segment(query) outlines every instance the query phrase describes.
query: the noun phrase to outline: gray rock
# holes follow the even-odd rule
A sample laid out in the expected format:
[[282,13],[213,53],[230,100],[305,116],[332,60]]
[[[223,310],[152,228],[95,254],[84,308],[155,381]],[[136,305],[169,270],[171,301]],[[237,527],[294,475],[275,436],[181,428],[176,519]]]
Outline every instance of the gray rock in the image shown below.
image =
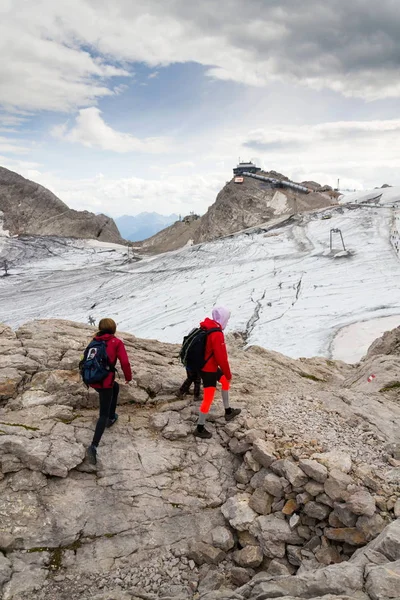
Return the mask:
[[290,571],[288,567],[282,559],[272,559],[268,567],[267,571],[266,571],[268,575],[273,576],[279,576],[277,577],[291,575]]
[[328,469],[322,464],[315,460],[305,459],[299,460],[299,466],[302,470],[307,475],[312,479],[320,483],[324,483],[328,476]]
[[262,563],[263,559],[263,552],[259,546],[255,546],[249,545],[242,549],[235,552],[233,556],[234,561],[240,566],[246,568],[253,568],[257,567]]
[[[296,513],[295,513],[290,517],[289,521],[289,525],[291,529],[292,529],[296,528],[300,521],[300,516]],[[301,526],[297,529],[297,531],[300,536],[300,537],[304,537],[300,534],[299,530]]]
[[275,448],[273,444],[262,439],[256,439],[253,444],[252,453],[255,460],[261,465],[266,468],[270,467],[270,466],[276,459],[275,452]]
[[384,529],[387,523],[384,520],[379,514],[375,513],[372,517],[362,516],[357,519],[356,525],[357,529],[361,531],[367,540],[370,541],[378,536]]
[[245,464],[243,463],[242,463],[235,473],[235,478],[238,483],[245,484],[249,483],[252,478],[253,474],[252,470],[247,469]]
[[347,527],[354,527],[357,521],[357,517],[350,509],[346,503],[334,503],[334,514],[340,522],[343,525]]
[[334,450],[334,451],[318,454],[319,453],[313,454],[311,458],[317,461],[326,467],[329,471],[334,470],[341,471],[345,473],[349,473],[352,467],[352,463],[350,455],[346,453],[339,451]]
[[239,455],[245,454],[246,452],[250,450],[251,446],[251,444],[244,439],[240,440],[239,441],[236,437],[232,437],[229,443],[229,448],[232,453]]
[[294,566],[300,566],[302,563],[302,552],[300,547],[287,544],[286,548],[286,552],[289,563]]
[[375,566],[371,565],[366,567],[366,583],[365,588],[367,592],[372,600],[386,600],[393,599],[397,600],[400,596],[400,588],[399,584],[400,580],[400,560],[383,565]]
[[399,518],[400,516],[400,497],[396,502],[394,508],[394,514],[396,518]]
[[199,541],[195,541],[190,544],[189,548],[188,557],[193,560],[199,565],[208,564],[212,564],[216,565],[225,559],[226,555],[223,551],[203,542]]
[[11,577],[12,571],[11,567],[11,563],[1,552],[0,555],[0,592],[2,587],[6,582],[8,582]]
[[213,529],[211,535],[212,539],[212,543],[215,547],[219,548],[227,553],[231,548],[232,549],[235,543],[233,536],[230,530],[225,527],[220,526]]
[[250,498],[249,502],[249,506],[257,513],[262,515],[266,515],[271,513],[274,498],[269,494],[260,488],[257,488]]
[[239,567],[233,567],[230,572],[231,580],[233,584],[237,586],[241,586],[245,584],[251,579],[251,575],[245,568]]
[[353,484],[353,480],[350,476],[343,472],[335,469],[330,472],[329,476],[324,485],[325,493],[334,501],[338,502],[343,501],[347,501],[351,494],[347,490],[349,485]]
[[360,516],[365,515],[371,518],[375,512],[376,507],[374,498],[372,496],[367,490],[360,490],[353,494],[351,494],[347,500],[346,505],[353,513]]
[[317,519],[321,521],[325,519],[329,515],[330,511],[330,507],[313,501],[310,501],[305,505],[303,510],[305,514],[313,518]]
[[322,547],[318,548],[315,552],[315,556],[319,563],[326,565],[342,563],[342,559],[337,548],[332,546],[328,546],[326,547]]
[[284,488],[285,480],[273,473],[262,470],[256,475],[251,479],[251,484],[255,489],[260,487],[264,490],[276,498],[281,498],[284,493]]
[[316,501],[323,504],[327,504],[326,505],[331,507],[332,509],[334,506],[334,502],[326,493],[322,493],[324,494],[321,494],[316,497]]
[[272,558],[282,558],[285,553],[285,543],[302,545],[303,541],[296,532],[291,530],[288,522],[279,518],[274,514],[270,515],[258,517],[250,528],[250,533],[256,536],[260,543],[265,556]]
[[256,518],[258,516],[256,512],[251,509],[249,505],[249,496],[245,494],[239,494],[228,499],[221,507],[222,514],[229,521],[230,525],[239,531],[248,530],[250,526]]
[[220,589],[224,583],[225,579],[224,575],[218,571],[216,567],[205,565],[201,568],[200,575],[200,580],[198,588],[199,594],[204,594],[205,592],[209,592]]
[[293,487],[298,488],[304,486],[308,481],[308,476],[293,462],[287,459],[283,462],[282,468],[284,475]]
[[243,547],[249,545],[253,545],[257,546],[258,542],[257,538],[253,535],[248,532],[250,531],[240,531],[239,533],[238,531],[238,536],[239,544]]
[[332,528],[334,529],[327,528],[324,533],[327,538],[333,541],[339,542],[343,542],[352,546],[363,546],[367,542],[366,538],[362,532],[355,528]]
[[324,492],[324,485],[315,481],[309,481],[305,486],[304,488],[307,493],[311,496],[315,497],[319,495]]
[[347,594],[354,599],[354,593],[362,590],[364,584],[363,575],[363,569],[348,563],[342,563],[339,565],[333,565],[314,571],[303,573],[294,577],[280,577],[272,581],[263,581],[253,586],[253,598],[271,598],[291,596],[298,598],[311,598],[315,599],[319,596]]
[[249,451],[245,453],[244,458],[244,463],[249,470],[255,472],[255,473],[259,471],[260,471],[261,467],[260,463],[256,460],[255,459],[253,455],[250,451]]

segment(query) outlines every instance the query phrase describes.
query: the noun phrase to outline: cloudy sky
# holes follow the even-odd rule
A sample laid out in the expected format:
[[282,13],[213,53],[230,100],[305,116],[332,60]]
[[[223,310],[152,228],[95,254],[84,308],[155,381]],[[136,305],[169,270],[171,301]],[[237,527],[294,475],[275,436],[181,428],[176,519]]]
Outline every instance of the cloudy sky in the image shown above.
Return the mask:
[[400,13],[397,0],[329,0],[218,0],[67,0],[0,0],[0,164],[47,186],[72,207],[119,216],[153,210],[163,213],[204,212],[231,173],[238,159],[255,159],[263,168],[278,170],[298,181],[311,179],[334,185],[339,177],[342,188],[367,188],[385,183],[400,184]]

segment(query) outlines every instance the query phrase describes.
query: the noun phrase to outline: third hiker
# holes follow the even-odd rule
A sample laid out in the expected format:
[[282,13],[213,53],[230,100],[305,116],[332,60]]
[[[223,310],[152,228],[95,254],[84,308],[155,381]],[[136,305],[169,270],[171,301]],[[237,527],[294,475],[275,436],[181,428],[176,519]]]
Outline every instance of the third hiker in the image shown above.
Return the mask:
[[209,411],[215,395],[217,382],[220,381],[222,388],[222,398],[225,411],[225,420],[229,421],[241,413],[241,409],[230,408],[229,397],[230,382],[232,378],[223,331],[227,324],[230,317],[230,311],[224,307],[215,307],[212,312],[212,319],[207,317],[204,321],[200,323],[200,328],[206,331],[213,330],[207,335],[207,339],[205,347],[205,363],[200,372],[204,388],[204,393],[203,400],[200,406],[198,421],[194,436],[207,439],[213,436],[205,427],[206,418]]

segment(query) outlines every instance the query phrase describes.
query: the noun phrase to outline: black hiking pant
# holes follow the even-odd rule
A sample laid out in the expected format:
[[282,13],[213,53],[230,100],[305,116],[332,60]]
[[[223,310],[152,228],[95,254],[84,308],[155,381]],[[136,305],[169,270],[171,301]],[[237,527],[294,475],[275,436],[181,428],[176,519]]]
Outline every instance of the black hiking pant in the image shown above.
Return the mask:
[[201,380],[200,373],[195,371],[186,370],[187,377],[180,389],[180,394],[187,394],[189,391],[193,382],[194,384],[194,397],[200,397],[200,392]]
[[115,381],[112,388],[100,388],[96,389],[99,395],[99,418],[97,422],[93,439],[92,444],[98,446],[108,422],[108,420],[114,417],[116,409],[119,391],[119,384]]

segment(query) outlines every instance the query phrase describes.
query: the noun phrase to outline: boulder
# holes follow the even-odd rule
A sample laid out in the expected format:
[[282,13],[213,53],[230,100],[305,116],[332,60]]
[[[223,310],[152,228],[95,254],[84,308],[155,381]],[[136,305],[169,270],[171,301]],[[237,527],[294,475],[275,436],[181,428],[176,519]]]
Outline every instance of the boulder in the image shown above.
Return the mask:
[[276,459],[275,452],[275,448],[273,444],[263,439],[256,439],[253,444],[252,453],[255,461],[267,469]]
[[369,557],[374,555],[374,562],[377,562],[379,559],[384,562],[400,560],[400,519],[398,519],[385,527],[385,528],[380,535],[372,541],[366,547],[359,550],[352,556],[351,561],[356,564],[363,565],[367,564],[370,561]]
[[323,484],[326,480],[328,476],[328,469],[322,464],[316,460],[304,459],[299,461],[299,466],[305,474],[315,481]]
[[272,559],[268,567],[267,572],[266,570],[267,575],[280,577],[285,576],[292,575],[289,568],[282,559]]
[[227,552],[234,547],[235,543],[232,533],[228,528],[222,526],[218,526],[212,530],[211,535],[212,539],[212,543],[215,547],[219,548],[224,551]]
[[376,507],[374,498],[372,496],[367,490],[361,490],[350,495],[347,500],[346,505],[349,509],[353,513],[360,516],[365,515],[371,518],[375,512]]
[[366,583],[365,588],[367,592],[372,600],[387,600],[392,599],[397,600],[400,596],[400,560],[383,565],[377,565],[379,566],[369,565],[366,568]]
[[239,494],[229,498],[221,507],[222,514],[229,521],[230,525],[239,531],[248,530],[252,523],[254,522],[258,515],[249,505],[250,496],[245,494]]
[[363,533],[356,528],[327,528],[324,533],[327,538],[333,541],[346,543],[352,546],[362,546],[366,544],[367,540]]
[[265,556],[272,558],[282,558],[285,553],[285,544],[297,544],[301,545],[304,541],[298,535],[295,530],[291,529],[288,522],[279,518],[274,514],[271,515],[261,516],[257,518],[250,528],[250,533],[256,536],[260,543]]
[[285,480],[277,475],[264,469],[263,469],[251,478],[251,486],[255,489],[259,487],[261,488],[276,498],[281,498],[284,494]]
[[8,582],[11,577],[12,572],[11,563],[0,551],[0,591],[1,593],[2,586],[7,582]]
[[328,566],[315,571],[305,572],[300,575],[288,577],[279,577],[272,581],[267,579],[261,581],[252,586],[252,598],[272,598],[285,597],[281,600],[287,600],[287,597],[317,599],[317,597],[325,597],[330,594],[337,596],[347,594],[352,599],[356,598],[355,593],[362,590],[364,585],[363,574],[363,569],[348,563],[340,563],[342,564]]
[[249,506],[257,513],[262,515],[266,515],[271,513],[274,498],[269,494],[260,488],[257,488],[250,498],[249,502]]
[[242,549],[235,552],[233,556],[234,561],[240,566],[246,568],[254,568],[259,566],[262,562],[264,557],[261,548],[258,546],[253,546],[249,545]]
[[[357,517],[350,509],[346,503],[334,503],[334,510],[332,514],[332,520],[330,516],[330,523],[335,527],[342,527],[343,525],[346,527],[354,527],[357,521]],[[341,525],[333,525],[334,520],[335,516]]]
[[367,540],[370,541],[380,534],[384,529],[387,524],[383,518],[376,512],[372,517],[362,516],[357,519],[356,525],[357,529],[361,531],[364,535]]
[[200,565],[207,564],[218,564],[225,559],[226,555],[223,551],[203,542],[199,541],[195,541],[190,544],[189,548],[188,557],[193,560],[196,564]]
[[347,501],[351,494],[347,491],[349,485],[353,484],[353,481],[351,477],[342,471],[335,469],[330,472],[329,476],[324,485],[325,492],[329,498],[336,502]]
[[251,574],[245,568],[239,567],[233,567],[230,572],[230,575],[232,583],[237,586],[241,586],[248,582],[251,578]]
[[283,463],[282,468],[284,475],[286,478],[294,488],[299,488],[305,485],[308,481],[308,476],[293,462],[289,460],[285,460]]
[[261,468],[261,467],[258,461],[256,461],[253,455],[250,451],[249,451],[245,453],[244,458],[244,463],[249,470],[254,472],[258,472]]
[[303,510],[305,514],[313,518],[317,519],[321,521],[327,518],[330,512],[330,507],[313,501],[310,501],[305,505]]
[[341,471],[345,473],[349,473],[352,467],[352,463],[350,455],[346,453],[334,450],[336,451],[332,451],[324,453],[317,453],[313,454],[311,458],[325,466],[329,471],[334,470]]
[[304,488],[307,493],[311,496],[315,497],[322,493],[324,493],[324,484],[314,481],[309,481],[305,486]]

